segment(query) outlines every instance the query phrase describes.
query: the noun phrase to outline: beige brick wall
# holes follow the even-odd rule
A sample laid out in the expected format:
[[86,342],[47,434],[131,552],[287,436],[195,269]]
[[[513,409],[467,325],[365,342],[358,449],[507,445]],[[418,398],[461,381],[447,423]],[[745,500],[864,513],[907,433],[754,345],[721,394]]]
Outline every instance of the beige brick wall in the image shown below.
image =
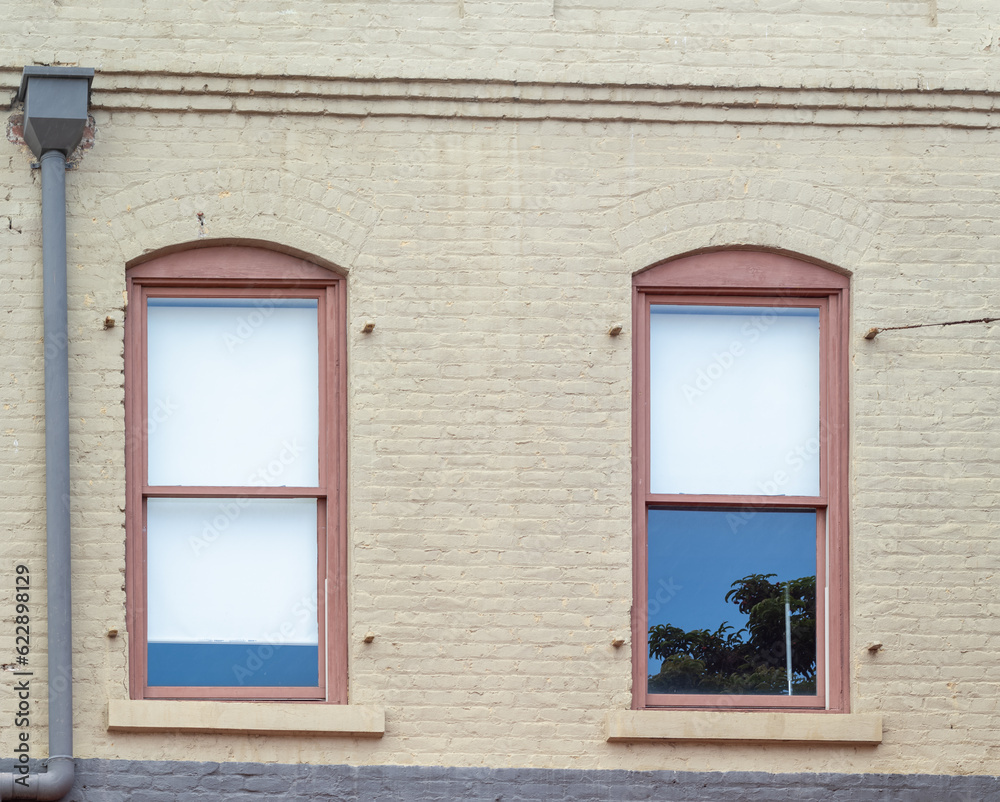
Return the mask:
[[995,8],[976,0],[887,0],[880,2],[813,0],[729,0],[708,4],[694,0],[636,0],[625,5],[617,0],[444,0],[348,2],[298,0],[278,5],[242,0],[182,0],[161,4],[124,0],[82,6],[37,0],[4,0],[0,5],[5,24],[4,48],[6,64],[86,62],[107,71],[176,69],[211,74],[320,75],[498,79],[708,85],[715,84],[817,86],[881,85],[892,88],[995,88],[1000,22]]
[[[970,3],[800,4],[731,3],[727,11],[703,11],[698,3],[648,4],[627,13],[610,0],[503,3],[209,4],[181,2],[162,6],[124,2],[86,10],[37,2],[0,4],[13,29],[0,34],[3,87],[14,89],[22,63],[59,62],[95,66],[96,145],[68,177],[71,399],[77,748],[81,757],[650,769],[968,773],[998,773],[997,479],[1000,354],[995,326],[961,326],[860,337],[870,327],[997,315],[1000,142],[992,126],[994,25]],[[386,736],[374,741],[328,738],[108,733],[106,701],[125,698],[122,328],[103,329],[105,316],[122,319],[125,262],[141,253],[203,237],[268,239],[337,263],[349,276],[350,693],[352,702],[386,708]],[[631,598],[631,274],[654,261],[698,248],[743,244],[786,249],[851,271],[852,706],[885,716],[881,747],[607,744],[603,715],[630,705],[629,655],[610,641],[628,635]],[[23,147],[0,150],[0,340],[0,651],[13,649],[12,566],[28,561],[39,591],[45,576],[39,177]],[[693,83],[697,78],[724,88],[787,84],[786,99],[745,110],[690,89],[654,113],[659,95],[634,96],[621,108],[581,83]],[[317,110],[275,78],[271,93],[252,98],[253,75],[285,72],[318,77],[469,77],[479,84],[358,84],[355,94],[314,82]],[[505,101],[515,120],[475,97],[511,95],[508,78],[562,83],[538,89],[537,102]],[[44,669],[44,609],[33,610],[33,667]],[[869,92],[917,85],[969,87],[970,94]],[[35,744],[44,743],[45,700],[37,696]],[[0,722],[12,721],[13,697],[0,693]],[[11,730],[0,723],[0,750],[12,750]],[[608,338],[611,323],[626,323],[626,337]],[[874,658],[863,647],[876,639],[886,647]]]

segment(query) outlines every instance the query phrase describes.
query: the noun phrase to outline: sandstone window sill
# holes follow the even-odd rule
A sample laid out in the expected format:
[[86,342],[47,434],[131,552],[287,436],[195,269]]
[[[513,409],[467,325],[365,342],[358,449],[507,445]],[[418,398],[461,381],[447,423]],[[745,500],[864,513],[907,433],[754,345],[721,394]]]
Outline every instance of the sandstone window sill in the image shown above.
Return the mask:
[[689,742],[794,743],[876,745],[882,742],[882,716],[878,714],[683,711],[644,710],[640,711],[612,711],[605,716],[608,742],[645,742],[656,741]]
[[385,731],[384,709],[371,706],[297,703],[192,701],[110,700],[108,708],[108,730],[113,731],[149,732],[156,731],[220,733],[296,734],[381,738]]

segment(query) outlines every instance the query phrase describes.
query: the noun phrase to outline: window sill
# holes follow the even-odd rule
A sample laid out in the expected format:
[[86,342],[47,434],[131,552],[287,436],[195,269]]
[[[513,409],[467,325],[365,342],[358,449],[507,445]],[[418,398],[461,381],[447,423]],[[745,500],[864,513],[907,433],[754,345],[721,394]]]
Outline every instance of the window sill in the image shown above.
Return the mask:
[[882,716],[878,714],[683,711],[644,710],[640,711],[614,711],[606,714],[607,740],[613,742],[670,741],[703,742],[759,742],[876,745],[882,742]]
[[324,704],[253,702],[115,700],[110,700],[108,707],[108,729],[112,731],[158,731],[189,732],[332,735],[354,737],[382,737],[385,731],[384,709],[370,706]]

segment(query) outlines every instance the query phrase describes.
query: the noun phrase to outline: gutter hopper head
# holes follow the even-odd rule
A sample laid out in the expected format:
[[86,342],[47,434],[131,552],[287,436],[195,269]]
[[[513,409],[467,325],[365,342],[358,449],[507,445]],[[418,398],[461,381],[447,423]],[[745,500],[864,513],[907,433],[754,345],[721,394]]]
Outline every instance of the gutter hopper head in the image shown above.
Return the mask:
[[21,85],[16,100],[25,100],[24,139],[37,158],[47,152],[57,151],[68,157],[81,141],[88,118],[88,101],[94,70],[87,68],[47,67],[24,67]]

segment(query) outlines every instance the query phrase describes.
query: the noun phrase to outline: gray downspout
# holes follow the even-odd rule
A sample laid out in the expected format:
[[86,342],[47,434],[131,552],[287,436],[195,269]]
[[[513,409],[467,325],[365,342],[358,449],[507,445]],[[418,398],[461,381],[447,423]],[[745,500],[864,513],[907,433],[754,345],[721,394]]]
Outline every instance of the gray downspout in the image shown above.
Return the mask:
[[49,714],[49,753],[46,772],[27,776],[11,773],[0,774],[0,799],[60,800],[71,790],[76,772],[73,759],[71,587],[68,374],[67,273],[65,160],[80,142],[88,117],[88,98],[94,70],[78,68],[25,67],[18,99],[25,101],[24,138],[41,163],[42,189],[44,359],[45,403],[48,656]]

